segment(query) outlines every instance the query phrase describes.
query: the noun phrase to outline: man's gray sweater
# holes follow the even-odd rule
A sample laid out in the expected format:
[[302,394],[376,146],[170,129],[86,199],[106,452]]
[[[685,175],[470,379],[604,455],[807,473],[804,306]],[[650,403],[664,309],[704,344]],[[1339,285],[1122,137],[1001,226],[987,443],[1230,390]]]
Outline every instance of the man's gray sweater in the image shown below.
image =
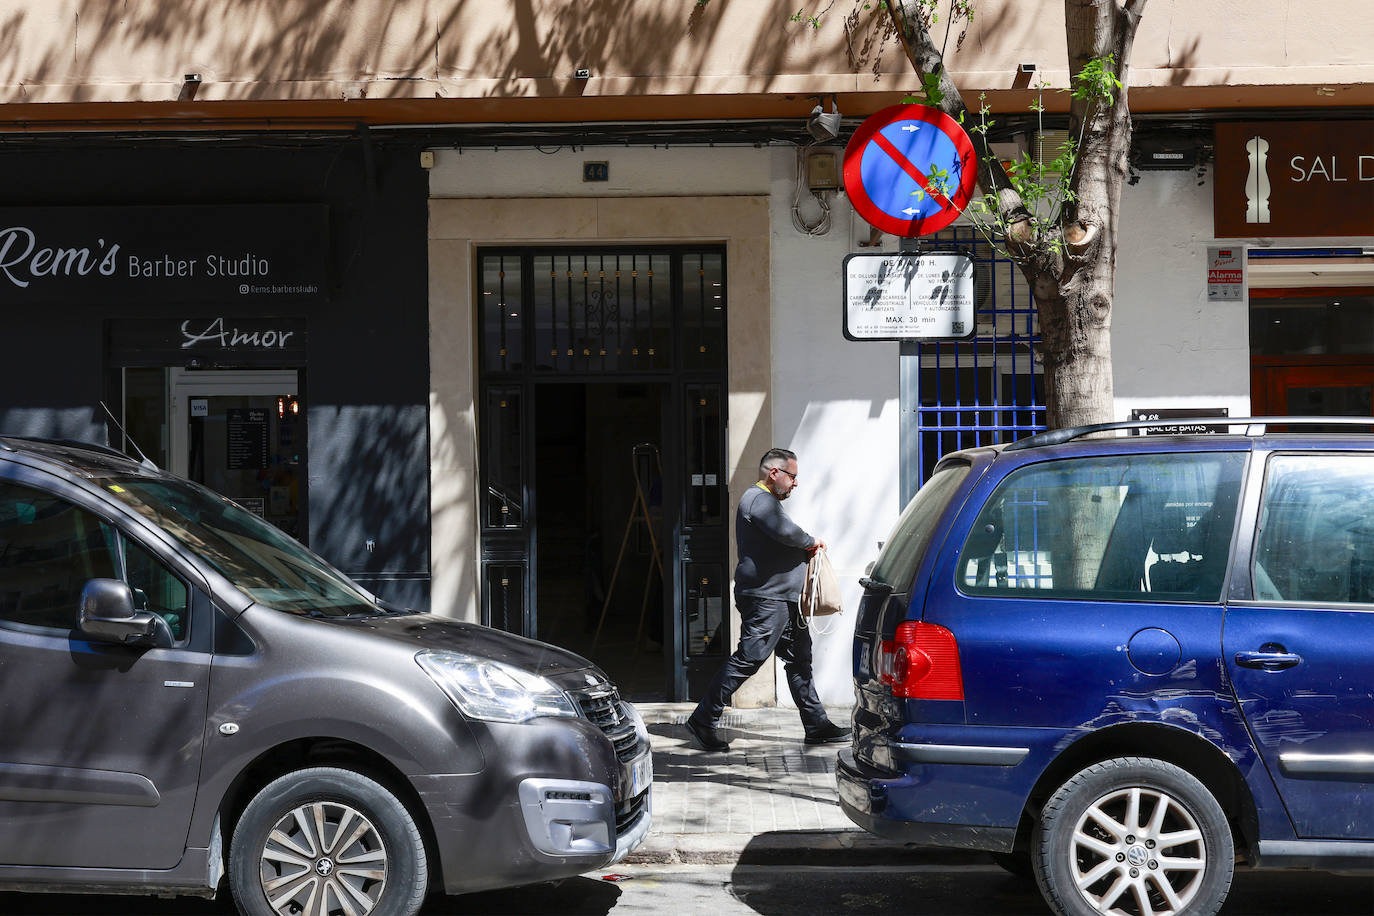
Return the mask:
[[809,549],[816,540],[787,517],[778,498],[762,487],[754,485],[742,495],[735,517],[738,562],[735,572],[735,592],[739,594],[794,602],[799,601],[804,582]]

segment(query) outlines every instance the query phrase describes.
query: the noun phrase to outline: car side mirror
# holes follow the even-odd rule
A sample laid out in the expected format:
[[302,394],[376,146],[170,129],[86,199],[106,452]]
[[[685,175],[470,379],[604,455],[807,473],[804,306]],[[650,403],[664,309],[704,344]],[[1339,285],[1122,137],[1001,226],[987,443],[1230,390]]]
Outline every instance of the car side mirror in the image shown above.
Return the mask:
[[174,642],[170,628],[163,618],[151,611],[135,611],[132,592],[128,585],[120,580],[107,578],[94,578],[87,581],[81,593],[78,632],[94,641],[130,646],[164,648],[172,646]]

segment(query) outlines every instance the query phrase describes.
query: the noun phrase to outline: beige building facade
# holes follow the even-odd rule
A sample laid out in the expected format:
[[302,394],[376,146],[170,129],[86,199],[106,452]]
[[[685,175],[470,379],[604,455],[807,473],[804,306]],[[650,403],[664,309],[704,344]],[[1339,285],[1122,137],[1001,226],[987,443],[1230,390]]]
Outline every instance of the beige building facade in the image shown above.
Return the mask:
[[[1024,284],[970,229],[954,228],[946,240],[979,260],[987,343],[952,349],[847,340],[842,332],[841,267],[846,255],[898,247],[870,232],[841,191],[806,186],[813,154],[837,158],[860,119],[904,99],[919,83],[873,4],[840,0],[816,27],[792,20],[796,2],[565,0],[504,4],[436,0],[219,3],[215,2],[0,2],[10,46],[0,78],[0,126],[16,151],[98,143],[137,168],[139,144],[243,150],[241,181],[215,194],[258,204],[308,195],[265,180],[256,199],[253,148],[337,142],[315,172],[360,168],[357,195],[329,206],[365,222],[379,201],[394,203],[422,293],[405,371],[424,371],[424,397],[405,395],[410,463],[399,471],[380,453],[369,466],[385,481],[423,468],[421,539],[404,565],[387,567],[386,492],[348,490],[348,456],[329,453],[331,422],[360,441],[389,422],[387,403],[358,388],[310,414],[309,531],[313,546],[381,592],[398,582],[439,612],[573,645],[643,697],[688,698],[729,649],[739,628],[730,611],[731,511],[764,448],[779,444],[801,455],[803,479],[789,512],[829,543],[851,608],[860,602],[862,574],[901,509],[901,468],[978,440],[980,425],[1013,436],[1036,424],[1036,352]],[[1139,30],[1128,80],[1144,156],[1124,199],[1113,347],[1118,413],[1374,410],[1374,277],[1374,210],[1359,212],[1374,185],[1374,53],[1357,26],[1369,16],[1359,0],[1152,0]],[[1026,108],[1043,97],[1050,128],[1068,107],[1062,4],[982,0],[972,23],[948,39],[950,70],[968,100],[982,98],[1005,127],[1004,150],[1036,149],[1041,125]],[[816,639],[818,677],[826,703],[848,703],[852,614]],[[1273,221],[1231,220],[1255,166],[1230,147],[1264,135],[1275,156],[1263,165],[1276,212]],[[1320,185],[1348,195],[1354,214],[1315,229],[1283,221]],[[336,284],[394,269],[377,245],[342,245],[331,262]],[[327,302],[309,317],[311,347],[348,347],[343,374],[376,372],[358,341],[329,335]],[[352,293],[379,329],[400,310],[381,279]],[[783,680],[763,671],[738,698],[743,704],[789,703]],[[95,192],[74,199],[55,174],[50,196],[28,188],[23,206],[110,202]],[[805,127],[815,105],[844,116],[839,137],[816,144]],[[133,203],[162,204],[196,197],[190,176],[172,193],[144,180]],[[376,517],[342,543],[328,526],[362,504]],[[255,318],[295,317],[301,310],[255,295],[245,308]],[[1208,286],[1224,257],[1245,265],[1225,296]],[[318,374],[313,349],[296,377],[306,401]],[[1266,129],[1294,125],[1306,148]],[[260,371],[258,356],[229,370]]]
[[[12,41],[0,87],[0,117],[11,124],[120,125],[299,124],[483,123],[805,117],[807,96],[837,93],[842,111],[862,116],[894,102],[918,85],[873,4],[843,1],[805,12],[826,12],[819,28],[790,19],[798,5],[780,0],[752,2],[538,0],[514,5],[465,3],[459,0],[311,0],[289,3],[140,0],[5,0],[0,10]],[[1143,113],[1246,108],[1345,108],[1370,105],[1374,66],[1357,34],[1367,14],[1359,0],[1313,3],[1302,0],[1157,0],[1149,5],[1132,55],[1132,108]],[[1055,3],[984,0],[964,35],[951,37],[950,70],[969,99],[986,92],[994,111],[1022,111],[1033,96],[1020,65],[1035,64],[1034,80],[1062,90],[1068,83],[1062,9]],[[194,93],[187,89],[187,73],[200,76]],[[1065,108],[1061,97],[1049,95],[1050,108]]]

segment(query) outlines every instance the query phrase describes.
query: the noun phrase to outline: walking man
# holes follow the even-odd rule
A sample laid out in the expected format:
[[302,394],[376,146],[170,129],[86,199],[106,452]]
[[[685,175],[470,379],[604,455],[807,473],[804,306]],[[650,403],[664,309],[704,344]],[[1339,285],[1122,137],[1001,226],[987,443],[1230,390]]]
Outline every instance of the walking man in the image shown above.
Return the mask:
[[729,746],[715,727],[738,686],[759,669],[775,650],[783,661],[790,691],[798,707],[808,745],[846,741],[852,732],[831,722],[818,698],[813,682],[811,634],[801,623],[799,603],[809,556],[825,545],[789,519],[780,505],[797,486],[798,468],[795,452],[773,447],[760,460],[758,482],[742,495],[735,517],[738,557],[733,594],[742,619],[739,645],[708,686],[705,694],[685,724],[689,732],[706,751],[727,751]]

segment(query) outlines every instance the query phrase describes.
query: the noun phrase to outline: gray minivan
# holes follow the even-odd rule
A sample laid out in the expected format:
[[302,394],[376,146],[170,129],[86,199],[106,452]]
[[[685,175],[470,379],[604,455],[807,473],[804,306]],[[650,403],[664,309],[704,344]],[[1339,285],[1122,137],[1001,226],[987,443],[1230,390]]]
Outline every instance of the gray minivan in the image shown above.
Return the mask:
[[567,877],[607,866],[641,844],[650,827],[652,764],[644,722],[599,669],[571,652],[488,628],[388,606],[264,520],[193,482],[147,467],[100,446],[0,437],[0,824],[0,889],[214,895],[224,879],[245,916],[397,916],[415,913],[430,890],[460,893]]

